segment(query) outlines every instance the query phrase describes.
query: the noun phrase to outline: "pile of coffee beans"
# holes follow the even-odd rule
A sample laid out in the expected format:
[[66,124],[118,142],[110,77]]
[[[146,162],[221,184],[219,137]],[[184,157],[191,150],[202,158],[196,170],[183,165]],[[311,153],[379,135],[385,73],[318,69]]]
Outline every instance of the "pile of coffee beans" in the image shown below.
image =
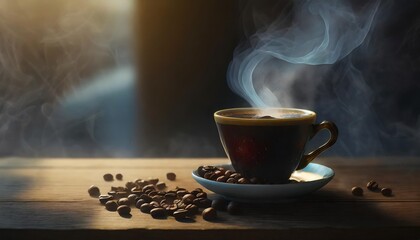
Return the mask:
[[[142,213],[149,214],[154,218],[159,219],[167,218],[171,216],[179,221],[188,220],[201,212],[204,220],[209,221],[214,221],[217,217],[217,210],[226,211],[232,214],[237,214],[241,211],[236,203],[231,202],[221,199],[213,201],[207,198],[207,193],[200,188],[189,191],[185,188],[177,187],[175,189],[164,191],[167,187],[164,182],[160,182],[158,178],[150,178],[146,179],[138,179],[126,182],[124,186],[112,186],[109,191],[105,194],[100,195],[100,191],[98,187],[93,185],[88,189],[89,196],[98,197],[100,203],[105,206],[105,210],[117,212],[122,216],[130,215],[132,206],[138,208]],[[104,181],[113,181],[113,175],[108,173],[104,175]],[[175,174],[168,173],[166,178],[175,180]],[[122,179],[122,174],[118,174],[114,177],[118,180]]]
[[[387,196],[388,197],[392,196],[392,189],[390,188],[380,188],[379,184],[376,181],[372,180],[366,184],[366,188],[371,191],[374,192],[381,192],[383,196]],[[362,196],[363,194],[363,189],[360,187],[357,186],[352,188],[352,194],[356,196]]]
[[249,179],[236,172],[232,170],[227,170],[221,167],[211,166],[201,166],[196,169],[198,170],[197,171],[198,175],[206,179],[213,180],[219,182],[231,183],[236,184],[254,184],[265,183],[262,179],[252,178]]

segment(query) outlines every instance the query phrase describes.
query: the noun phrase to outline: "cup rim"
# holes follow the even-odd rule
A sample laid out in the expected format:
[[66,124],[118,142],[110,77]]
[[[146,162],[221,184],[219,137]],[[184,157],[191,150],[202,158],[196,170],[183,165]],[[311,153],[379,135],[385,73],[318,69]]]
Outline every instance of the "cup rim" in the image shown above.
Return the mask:
[[[235,125],[261,126],[285,125],[289,125],[310,124],[314,123],[316,119],[316,113],[312,111],[304,109],[294,108],[258,108],[250,107],[248,108],[235,108],[223,109],[215,112],[214,115],[215,122],[220,124]],[[268,119],[260,118],[243,118],[231,116],[226,116],[229,114],[254,114],[258,112],[262,110],[265,111],[277,111],[295,113],[305,113],[299,117],[277,118]]]

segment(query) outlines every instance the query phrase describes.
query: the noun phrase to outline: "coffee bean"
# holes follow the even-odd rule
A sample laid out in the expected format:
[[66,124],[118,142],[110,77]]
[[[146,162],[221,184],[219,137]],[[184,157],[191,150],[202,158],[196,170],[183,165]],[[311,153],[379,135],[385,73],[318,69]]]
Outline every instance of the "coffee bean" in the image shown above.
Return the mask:
[[203,191],[201,188],[197,188],[190,192],[191,194],[196,195],[199,193],[202,193]]
[[122,206],[120,205],[125,205],[129,206],[130,204],[130,200],[127,198],[121,198],[117,201],[118,205]]
[[150,184],[156,185],[159,181],[159,179],[157,178],[148,178],[146,181]]
[[387,197],[392,196],[392,189],[390,188],[382,188],[381,191],[382,195],[387,196]]
[[173,211],[173,216],[174,216],[176,220],[181,220],[185,218],[186,218],[187,214],[188,214],[188,210],[183,209],[180,209],[176,210],[174,213]]
[[241,213],[242,211],[239,204],[235,202],[234,203],[233,201],[228,204],[227,209],[228,213],[232,215],[237,215]]
[[156,184],[156,188],[160,190],[164,189],[165,187],[166,189],[166,184],[163,182],[159,182]]
[[166,175],[167,179],[171,181],[175,181],[176,179],[176,174],[172,172],[168,172]]
[[197,169],[197,172],[200,177],[204,177],[204,175],[206,172],[206,171],[203,166],[199,166]]
[[100,194],[100,190],[97,186],[93,185],[91,185],[88,190],[89,195],[91,196],[98,197]]
[[113,181],[113,175],[109,173],[105,174],[104,173],[103,177],[105,181]]
[[183,198],[184,195],[188,194],[188,191],[183,190],[179,190],[178,192],[177,190],[177,197],[179,198]]
[[374,191],[377,190],[379,186],[377,182],[372,180],[373,181],[368,182],[367,185],[367,189],[372,190],[370,191]]
[[135,187],[137,187],[137,183],[136,185],[134,182],[129,181],[128,183],[127,181],[125,185],[127,189],[131,189]]
[[218,182],[226,182],[228,178],[227,176],[220,176],[215,180]]
[[152,201],[152,197],[148,196],[147,194],[142,194],[140,197],[140,199],[142,199],[146,202],[148,203]]
[[216,179],[221,176],[224,175],[224,172],[220,171],[221,170],[216,170],[214,173]]
[[203,192],[201,192],[195,195],[197,196],[195,197],[200,198],[207,198],[207,193]]
[[232,184],[237,182],[237,180],[233,178],[228,178],[226,181],[226,183],[232,183]]
[[142,188],[148,184],[145,180],[141,179],[136,179],[135,181],[136,185],[140,188]]
[[152,200],[157,202],[161,202],[164,198],[164,197],[160,195],[156,195],[152,197]]
[[216,170],[216,167],[212,166],[205,165],[207,166],[203,166],[204,170],[207,171],[212,171]]
[[117,202],[113,201],[114,200],[110,200],[105,203],[105,208],[109,211],[116,211],[118,207],[118,206]]
[[114,197],[116,195],[116,191],[109,191],[107,194]]
[[175,193],[171,193],[173,192],[169,193],[169,192],[164,195],[166,196],[164,196],[167,201],[171,201],[172,202],[177,198],[177,194]]
[[160,207],[160,203],[159,203],[155,201],[151,201],[149,204],[154,208],[156,208]]
[[123,198],[128,197],[129,193],[125,191],[120,191],[122,192],[116,192],[115,197],[118,198]]
[[363,194],[363,189],[360,187],[353,187],[352,190],[352,194],[356,196],[362,196]]
[[142,188],[143,193],[144,192],[150,191],[148,192],[153,191],[155,190],[155,188],[153,184],[149,184],[145,186]]
[[187,204],[189,205],[185,206],[185,210],[189,211],[188,212],[187,215],[192,216],[198,213],[199,209],[196,205],[192,204]]
[[238,183],[241,184],[247,184],[250,182],[245,178],[240,178],[239,180],[238,178]]
[[187,194],[183,196],[182,199],[185,204],[187,200],[189,202],[191,203],[196,197],[192,194]]
[[153,205],[152,207],[149,203],[145,203],[140,206],[140,211],[144,213],[151,213],[149,212],[153,209]]
[[212,221],[216,219],[217,217],[217,211],[214,209],[210,207],[205,209],[204,209],[202,213],[202,216],[204,220],[208,221]]
[[164,207],[165,206],[161,206],[166,209],[165,210],[168,216],[169,215],[174,215],[172,214],[180,208],[176,205],[178,204],[171,204],[166,206]]
[[196,198],[195,200],[194,198],[193,204],[197,205],[200,208],[206,208],[211,207],[212,203],[212,200],[205,198]]
[[136,194],[140,196],[142,193],[143,195],[143,193],[142,189],[138,188],[139,187],[135,187],[130,190],[132,192],[130,193]]
[[136,208],[139,208],[140,210],[141,205],[145,203],[146,203],[144,199],[140,199],[136,201]]
[[204,174],[204,178],[207,179],[211,179],[215,177],[213,176],[215,176],[213,172],[207,172]]
[[162,218],[166,217],[166,214],[165,209],[158,207],[159,208],[155,208],[150,211],[150,213],[153,218]]
[[121,173],[117,173],[115,176],[117,180],[122,180],[123,179],[123,175]]
[[238,173],[234,173],[230,175],[230,178],[234,178],[236,180],[240,180],[238,179],[242,178],[241,174]]
[[119,214],[123,216],[125,215],[129,215],[131,211],[131,208],[129,206],[125,205],[122,205],[118,207],[117,210]]
[[231,175],[231,174],[235,173],[231,170],[226,170],[224,174],[225,176],[229,178]]
[[151,197],[155,196],[155,194],[156,196],[158,192],[156,191],[150,191],[150,193],[149,191],[147,195]]
[[137,197],[138,199],[138,195],[134,194],[131,194],[127,197],[130,203],[130,204],[134,205],[136,202]]
[[108,201],[113,199],[113,197],[109,195],[100,195],[98,198],[101,204],[104,204]]
[[213,200],[211,206],[213,208],[217,210],[224,211],[227,209],[228,201],[222,198],[218,198],[218,199]]

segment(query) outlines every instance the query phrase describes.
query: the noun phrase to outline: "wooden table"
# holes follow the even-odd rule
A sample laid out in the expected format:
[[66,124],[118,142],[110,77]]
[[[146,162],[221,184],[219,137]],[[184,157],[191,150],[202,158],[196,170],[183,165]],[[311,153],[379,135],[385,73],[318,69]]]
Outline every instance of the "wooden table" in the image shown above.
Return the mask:
[[[102,177],[104,173],[123,173],[125,181],[137,178],[157,177],[165,180],[166,172],[173,171],[178,175],[175,182],[166,181],[170,188],[177,186],[193,189],[200,186],[191,178],[191,171],[198,166],[225,163],[227,159],[30,159],[7,158],[0,159],[0,239],[96,239],[108,239],[115,236],[123,239],[281,239],[420,239],[420,160],[415,158],[388,158],[350,159],[338,158],[320,159],[316,161],[332,167],[336,173],[335,178],[322,189],[297,201],[271,205],[267,204],[245,205],[243,215],[235,216],[219,211],[219,219],[214,222],[206,222],[199,215],[191,222],[179,222],[171,217],[164,220],[157,220],[133,207],[131,218],[122,218],[115,212],[106,211],[98,201],[87,194],[88,187],[92,184],[96,184],[105,192],[112,186],[124,185],[124,181],[105,182]],[[350,189],[354,186],[365,186],[370,179],[376,179],[382,186],[392,187],[395,196],[387,197],[366,190],[363,197],[352,196]]]

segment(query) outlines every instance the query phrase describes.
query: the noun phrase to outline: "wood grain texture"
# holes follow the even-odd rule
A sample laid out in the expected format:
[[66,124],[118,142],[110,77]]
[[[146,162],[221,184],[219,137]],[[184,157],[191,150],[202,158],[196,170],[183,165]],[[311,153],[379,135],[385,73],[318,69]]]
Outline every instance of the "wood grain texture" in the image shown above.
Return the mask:
[[[157,177],[166,182],[170,189],[179,186],[193,189],[200,186],[191,177],[191,171],[200,165],[225,164],[228,159],[29,159],[8,158],[0,160],[0,236],[24,237],[28,235],[46,239],[50,237],[68,239],[75,234],[87,238],[94,237],[103,238],[107,235],[118,236],[133,236],[140,234],[148,237],[142,239],[156,239],[163,236],[171,236],[175,239],[186,238],[212,239],[212,234],[219,239],[242,235],[241,239],[255,239],[261,234],[267,239],[274,239],[278,236],[301,236],[301,238],[322,239],[324,235],[345,238],[371,236],[367,239],[384,236],[389,237],[420,237],[420,200],[419,181],[420,167],[418,159],[398,159],[399,164],[395,164],[395,159],[387,158],[355,160],[339,158],[321,159],[316,161],[332,167],[336,173],[335,178],[326,186],[315,193],[293,202],[267,205],[244,205],[245,212],[239,216],[232,216],[224,212],[219,212],[220,218],[215,222],[206,222],[199,215],[190,222],[179,222],[170,217],[165,220],[156,220],[134,208],[130,218],[122,218],[116,212],[107,212],[98,200],[87,195],[87,188],[93,184],[98,185],[103,192],[107,192],[111,186],[119,186],[130,180],[138,178]],[[377,180],[381,186],[391,187],[395,193],[393,197],[385,197],[380,194],[365,190],[364,197],[352,197],[350,190],[352,186],[363,186],[371,179]],[[105,182],[102,177],[105,172],[114,174],[121,173],[125,176],[123,181]],[[165,174],[170,171],[177,173],[177,180],[173,182],[166,180]],[[219,238],[220,231],[225,233]]]

